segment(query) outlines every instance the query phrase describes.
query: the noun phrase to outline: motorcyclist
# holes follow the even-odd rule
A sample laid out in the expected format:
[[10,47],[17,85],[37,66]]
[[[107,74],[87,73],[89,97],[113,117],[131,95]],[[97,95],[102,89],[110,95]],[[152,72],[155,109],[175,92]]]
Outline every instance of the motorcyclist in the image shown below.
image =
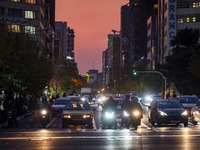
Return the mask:
[[43,96],[42,99],[40,106],[40,111],[43,111],[41,110],[46,109],[48,111],[47,115],[48,121],[49,119],[50,112],[49,114],[50,108],[50,104],[47,100],[47,97],[45,96]]
[[123,117],[122,118],[121,126],[122,126],[124,125],[125,121],[127,126],[127,122],[126,122],[125,117],[125,111],[128,115],[129,114],[132,103],[130,100],[129,94],[128,96],[127,94],[124,102],[123,102],[121,106],[122,114]]
[[[118,102],[114,101],[113,97],[109,97],[109,99],[104,103],[103,108],[103,109],[102,113],[104,117],[106,110],[112,110],[114,113],[116,115],[117,109],[117,103]],[[115,128],[117,127],[117,123],[115,119]],[[116,120],[116,116],[113,116],[115,117]]]
[[[138,121],[134,119],[136,118],[133,116],[133,111],[137,110],[137,112],[138,110],[140,114],[139,118],[140,120],[139,121],[139,125],[142,117],[143,119],[143,110],[139,102],[138,103],[138,99],[135,95],[134,97],[132,97],[131,101],[132,99],[132,103],[130,111],[130,118],[129,123],[127,128],[129,128],[130,124],[130,121],[132,121],[131,119],[133,119],[133,122],[134,122]],[[135,129],[137,129],[136,127]]]

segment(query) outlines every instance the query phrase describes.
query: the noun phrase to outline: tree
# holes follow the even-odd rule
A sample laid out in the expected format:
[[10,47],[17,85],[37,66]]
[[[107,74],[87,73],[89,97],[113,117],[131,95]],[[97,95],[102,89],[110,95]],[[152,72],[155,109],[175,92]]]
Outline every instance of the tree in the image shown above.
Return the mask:
[[166,57],[166,63],[163,67],[165,70],[170,80],[175,83],[176,86],[180,93],[185,94],[195,94],[200,95],[199,90],[197,83],[199,83],[199,67],[199,59],[200,47],[198,43],[199,35],[199,34],[198,30],[190,29],[186,29],[179,31],[172,41],[171,40],[171,44],[174,46],[172,54]]
[[29,94],[35,96],[39,96],[47,85],[51,77],[52,73],[52,69],[51,61],[47,58],[47,54],[45,53],[45,49],[40,43],[33,41],[29,35],[24,33],[8,32],[6,26],[1,24],[0,33],[0,45],[4,45],[1,48],[0,59],[1,75],[0,88],[5,91],[9,91],[13,93],[16,93],[20,95],[25,95]]

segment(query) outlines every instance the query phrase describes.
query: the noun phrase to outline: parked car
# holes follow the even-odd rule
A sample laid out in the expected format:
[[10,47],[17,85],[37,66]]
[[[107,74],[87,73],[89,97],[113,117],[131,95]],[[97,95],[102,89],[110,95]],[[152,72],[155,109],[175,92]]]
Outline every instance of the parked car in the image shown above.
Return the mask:
[[180,96],[178,99],[179,101],[188,112],[189,116],[190,118],[191,116],[191,111],[192,107],[194,107],[198,101],[198,97],[190,95],[182,95],[184,96]]
[[151,109],[150,116],[149,121],[154,126],[156,122],[157,124],[157,126],[161,126],[161,124],[176,124],[177,126],[181,123],[183,123],[185,128],[186,127],[188,126],[188,114],[187,112],[180,103],[179,101],[175,100],[157,100],[155,103],[153,100],[154,104],[153,103],[152,108],[150,108],[152,106],[148,106],[150,110]]
[[62,114],[63,110],[63,108],[64,108],[66,104],[70,99],[62,97],[63,98],[58,98],[56,99],[51,107],[52,109],[52,116],[55,116],[59,114]]
[[62,128],[64,128],[68,125],[88,125],[89,128],[92,128],[92,124],[93,112],[88,102],[80,100],[78,101],[69,100],[71,101],[68,101],[63,110],[62,117]]
[[195,126],[196,125],[198,121],[199,123],[200,121],[200,99],[196,104],[191,110],[192,122]]

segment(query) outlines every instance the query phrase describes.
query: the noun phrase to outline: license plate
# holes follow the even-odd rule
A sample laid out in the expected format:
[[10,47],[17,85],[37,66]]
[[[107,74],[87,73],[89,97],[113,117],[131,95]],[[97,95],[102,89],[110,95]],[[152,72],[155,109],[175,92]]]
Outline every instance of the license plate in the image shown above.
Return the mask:
[[81,119],[72,119],[75,121],[79,121],[83,119]]
[[180,123],[180,121],[178,120],[173,120],[175,121],[171,121],[171,123]]

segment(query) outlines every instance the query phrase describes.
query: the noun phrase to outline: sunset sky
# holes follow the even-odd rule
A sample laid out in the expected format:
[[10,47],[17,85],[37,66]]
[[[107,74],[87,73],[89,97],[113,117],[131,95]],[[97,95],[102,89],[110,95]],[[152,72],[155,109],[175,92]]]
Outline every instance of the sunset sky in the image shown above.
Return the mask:
[[120,6],[127,4],[129,0],[56,0],[56,21],[66,21],[70,27],[74,29],[75,33],[75,60],[78,64],[78,68],[81,75],[82,74],[86,73],[89,69],[93,69],[93,61],[94,63],[94,69],[99,69],[97,70],[102,71],[102,53],[107,47],[107,34],[111,34],[113,29],[118,30],[120,29]]

